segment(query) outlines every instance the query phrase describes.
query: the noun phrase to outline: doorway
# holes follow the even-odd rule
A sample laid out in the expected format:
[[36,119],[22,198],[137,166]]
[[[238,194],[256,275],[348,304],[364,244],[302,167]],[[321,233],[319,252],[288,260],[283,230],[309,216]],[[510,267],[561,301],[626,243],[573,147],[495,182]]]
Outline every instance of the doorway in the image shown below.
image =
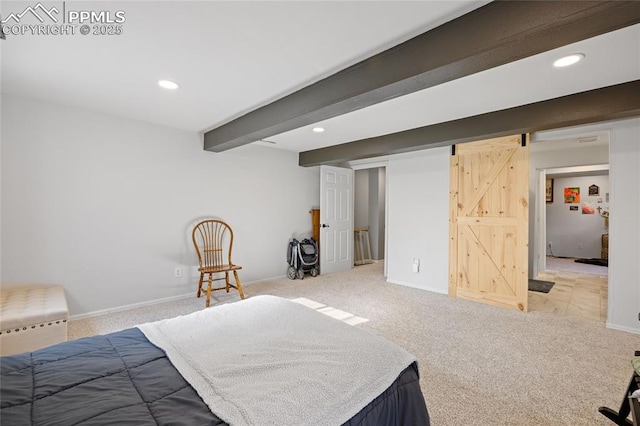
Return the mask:
[[[546,256],[541,258],[548,263],[541,269],[595,275],[608,275],[608,220],[610,212],[609,195],[609,165],[600,165],[546,170],[546,180],[552,187],[554,193],[550,201],[546,201],[545,212]],[[565,194],[569,190],[569,195]]]
[[564,129],[564,130],[534,135],[534,141],[531,146],[531,191],[535,196],[532,226],[530,230],[530,258],[531,278],[552,282],[553,286],[548,293],[529,292],[529,305],[533,311],[537,310],[555,313],[562,316],[586,318],[605,322],[607,317],[608,279],[608,268],[594,261],[608,262],[608,216],[613,199],[609,197],[609,130],[601,130],[588,134],[578,129]]
[[387,198],[386,189],[387,184],[386,165],[372,165],[365,164],[354,167],[354,229],[362,231],[354,234],[354,262],[355,266],[371,263],[385,262],[384,273],[386,277],[386,264],[385,260],[386,246],[386,202]]

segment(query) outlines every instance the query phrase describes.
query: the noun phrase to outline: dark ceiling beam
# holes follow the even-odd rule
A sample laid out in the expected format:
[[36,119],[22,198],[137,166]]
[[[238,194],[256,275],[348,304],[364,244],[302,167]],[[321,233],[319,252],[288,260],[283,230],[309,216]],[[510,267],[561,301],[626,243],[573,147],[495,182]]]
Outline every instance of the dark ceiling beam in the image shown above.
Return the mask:
[[495,1],[341,71],[205,133],[204,138],[204,150],[220,152],[294,129],[479,72],[559,47],[635,24],[640,22],[640,1]]
[[578,125],[631,117],[640,116],[640,79],[625,83],[534,103],[441,123],[386,135],[299,153],[299,166],[334,165],[365,158],[371,158],[444,146],[471,141]]

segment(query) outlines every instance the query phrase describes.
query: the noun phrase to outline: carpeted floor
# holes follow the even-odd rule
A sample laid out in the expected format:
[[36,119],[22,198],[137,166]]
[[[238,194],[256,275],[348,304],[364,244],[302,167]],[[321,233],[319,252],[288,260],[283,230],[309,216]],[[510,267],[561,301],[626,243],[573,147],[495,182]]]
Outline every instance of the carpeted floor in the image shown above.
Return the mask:
[[[630,361],[635,350],[640,348],[640,336],[608,329],[600,322],[559,316],[545,312],[531,312],[527,314],[449,297],[408,287],[387,284],[382,276],[382,263],[356,267],[348,272],[292,281],[285,279],[248,285],[244,290],[246,295],[271,294],[289,298],[303,297],[368,320],[355,326],[386,337],[416,355],[420,368],[422,389],[434,425],[611,425],[596,410],[604,404],[617,410],[632,371]],[[204,300],[193,298],[97,317],[69,322],[69,335],[74,338],[113,331],[140,323],[187,313],[204,308]],[[212,304],[238,300],[237,294],[218,292]]]

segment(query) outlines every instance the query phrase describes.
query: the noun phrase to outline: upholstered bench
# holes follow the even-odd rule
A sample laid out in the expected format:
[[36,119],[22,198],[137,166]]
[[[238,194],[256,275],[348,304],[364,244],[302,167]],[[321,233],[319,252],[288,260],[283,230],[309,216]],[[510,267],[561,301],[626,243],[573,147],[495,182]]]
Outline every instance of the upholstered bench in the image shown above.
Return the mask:
[[0,355],[4,356],[33,351],[45,347],[62,342],[67,341],[67,330],[68,310],[64,290],[61,286],[43,285],[3,285],[0,292]]

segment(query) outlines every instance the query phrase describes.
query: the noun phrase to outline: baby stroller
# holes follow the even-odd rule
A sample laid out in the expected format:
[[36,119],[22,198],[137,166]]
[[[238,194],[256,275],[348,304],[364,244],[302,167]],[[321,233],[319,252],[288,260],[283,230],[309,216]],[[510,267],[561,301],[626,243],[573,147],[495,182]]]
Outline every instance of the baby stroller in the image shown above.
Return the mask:
[[318,258],[319,260],[317,245],[316,241],[312,238],[310,239],[303,239],[301,242],[294,238],[289,244],[287,254],[287,261],[289,265],[287,272],[288,279],[304,279],[305,273],[309,273],[313,277],[319,275]]

